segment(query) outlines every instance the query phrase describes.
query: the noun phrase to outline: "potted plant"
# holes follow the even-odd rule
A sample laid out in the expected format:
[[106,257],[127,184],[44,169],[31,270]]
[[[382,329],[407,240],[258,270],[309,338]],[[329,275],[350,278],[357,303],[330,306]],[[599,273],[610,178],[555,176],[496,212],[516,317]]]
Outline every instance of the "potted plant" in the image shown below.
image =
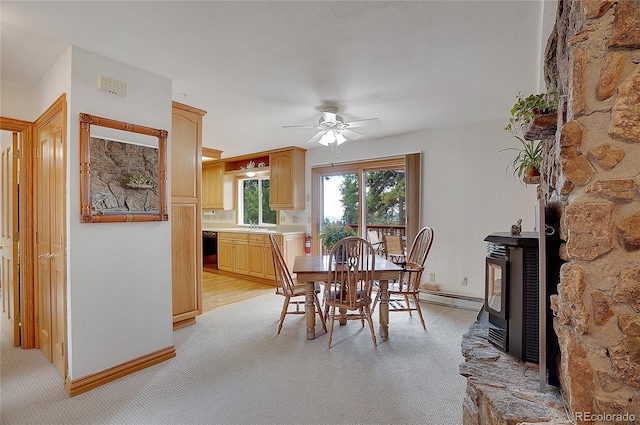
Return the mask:
[[357,236],[357,234],[351,226],[344,224],[340,222],[328,222],[323,226],[322,230],[318,236],[322,240],[322,244],[328,253],[338,241],[346,237]]
[[540,177],[540,170],[543,158],[542,153],[542,146],[543,144],[541,140],[526,141],[518,136],[513,136],[521,142],[522,148],[517,148],[513,147],[504,149],[501,151],[510,150],[515,150],[517,153],[513,160],[507,166],[513,168],[513,174],[519,178],[523,179],[524,183],[539,183]]
[[515,100],[517,100],[510,111],[511,117],[508,124],[504,129],[511,132],[515,135],[519,132],[537,116],[544,115],[553,114],[557,112],[558,104],[558,98],[557,89],[554,89],[547,93],[533,94],[526,97],[519,93]]
[[519,177],[526,183],[532,183],[536,184],[540,182],[540,170],[542,162],[542,152],[543,142],[540,140],[525,140],[525,127],[533,121],[536,117],[553,114],[557,113],[558,103],[557,89],[554,89],[547,93],[533,94],[526,97],[519,93],[516,98],[516,102],[510,111],[511,117],[507,125],[504,130],[510,131],[519,142],[521,146],[517,148],[513,147],[501,150],[513,150],[518,153],[508,165],[513,168],[514,175]]

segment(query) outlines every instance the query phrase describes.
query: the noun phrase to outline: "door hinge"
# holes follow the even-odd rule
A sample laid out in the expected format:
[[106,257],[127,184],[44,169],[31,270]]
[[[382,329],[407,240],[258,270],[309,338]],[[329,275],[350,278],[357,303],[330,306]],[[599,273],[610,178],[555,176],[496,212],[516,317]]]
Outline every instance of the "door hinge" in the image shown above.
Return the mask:
[[39,324],[39,315],[36,315],[35,320],[35,326],[37,327],[41,326]]
[[62,352],[60,353],[61,357],[64,357],[64,342],[62,342],[60,346],[61,347],[60,351]]
[[20,326],[22,325],[21,320],[21,318],[20,313],[16,313],[14,317],[15,323],[17,323],[19,327]]
[[20,234],[19,232],[15,232],[14,235],[14,242],[19,242],[20,240]]
[[18,160],[20,159],[20,150],[16,150],[18,149],[14,150],[13,159]]
[[38,243],[38,233],[36,230],[35,235],[35,243]]
[[39,159],[39,148],[37,147],[35,147],[35,159]]

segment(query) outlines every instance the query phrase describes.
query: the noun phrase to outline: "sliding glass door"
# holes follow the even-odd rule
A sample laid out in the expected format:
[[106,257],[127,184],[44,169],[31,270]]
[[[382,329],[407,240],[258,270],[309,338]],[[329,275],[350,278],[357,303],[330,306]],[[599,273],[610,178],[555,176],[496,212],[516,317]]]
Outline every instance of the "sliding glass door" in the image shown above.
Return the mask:
[[369,231],[374,231],[381,239],[383,234],[399,234],[406,237],[407,216],[405,157],[312,168],[312,199],[318,203],[312,206],[312,225],[313,253],[321,253],[320,246],[317,236],[323,225],[327,223],[339,222],[350,225],[357,231],[359,236],[369,239]]

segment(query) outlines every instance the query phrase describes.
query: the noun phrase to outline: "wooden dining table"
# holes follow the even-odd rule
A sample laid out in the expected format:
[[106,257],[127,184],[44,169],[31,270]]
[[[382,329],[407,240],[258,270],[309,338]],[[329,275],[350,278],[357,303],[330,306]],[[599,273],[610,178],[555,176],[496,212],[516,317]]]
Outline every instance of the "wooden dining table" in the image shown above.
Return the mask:
[[[328,277],[329,256],[306,256],[297,256],[294,261],[292,272],[297,275],[297,281],[300,283],[305,282],[305,303],[306,337],[310,340],[315,339],[315,323],[316,317],[314,301],[315,282],[326,282]],[[373,279],[379,281],[380,300],[379,307],[379,320],[380,326],[379,333],[382,338],[388,338],[388,330],[389,314],[388,303],[389,299],[388,290],[388,281],[397,279],[402,268],[396,264],[380,256],[376,256],[375,261]]]

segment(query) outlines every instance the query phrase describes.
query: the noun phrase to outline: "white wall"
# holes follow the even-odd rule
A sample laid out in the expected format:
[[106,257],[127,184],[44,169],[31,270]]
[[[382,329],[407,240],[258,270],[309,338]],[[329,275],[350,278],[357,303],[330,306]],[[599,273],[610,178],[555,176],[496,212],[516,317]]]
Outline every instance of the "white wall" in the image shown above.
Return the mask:
[[[523,231],[530,231],[534,228],[536,196],[535,186],[526,186],[512,177],[511,170],[504,172],[513,153],[497,151],[515,145],[515,140],[503,129],[506,119],[450,128],[444,128],[367,141],[349,141],[337,149],[338,159],[330,148],[321,147],[308,150],[306,156],[307,169],[306,192],[310,193],[310,167],[327,164],[401,155],[421,151],[423,155],[423,183],[422,224],[434,228],[435,237],[431,252],[427,260],[423,281],[427,281],[430,273],[436,273],[436,283],[442,292],[480,297],[484,295],[484,264],[486,253],[485,237],[494,232],[508,232],[517,219],[522,218]],[[468,276],[468,286],[461,286],[461,276]]]
[[24,87],[9,83],[4,82],[0,82],[0,116],[4,117],[17,119],[31,122],[35,120],[36,116],[36,94],[35,89]]
[[[69,376],[74,380],[158,350],[173,345],[172,331],[170,222],[80,224],[79,177],[79,116],[81,112],[160,129],[171,130],[171,80],[114,61],[72,46],[38,87],[38,115],[64,91],[68,91],[68,180],[67,213],[68,261],[67,294]],[[97,75],[105,75],[128,83],[127,97],[122,97],[97,91]]]

